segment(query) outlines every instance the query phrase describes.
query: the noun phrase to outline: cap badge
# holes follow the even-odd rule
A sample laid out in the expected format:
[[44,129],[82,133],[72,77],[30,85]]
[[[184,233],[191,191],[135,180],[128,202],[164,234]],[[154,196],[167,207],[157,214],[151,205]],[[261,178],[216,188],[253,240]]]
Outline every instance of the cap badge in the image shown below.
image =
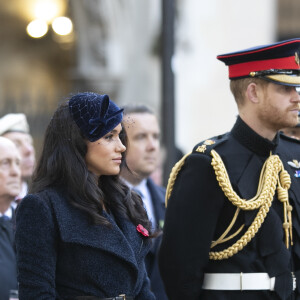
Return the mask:
[[299,56],[297,52],[295,52],[295,61],[298,66],[300,66],[300,61]]
[[299,164],[298,160],[295,160],[295,159],[291,161],[288,161],[288,164],[294,168],[299,169],[300,167],[300,162]]

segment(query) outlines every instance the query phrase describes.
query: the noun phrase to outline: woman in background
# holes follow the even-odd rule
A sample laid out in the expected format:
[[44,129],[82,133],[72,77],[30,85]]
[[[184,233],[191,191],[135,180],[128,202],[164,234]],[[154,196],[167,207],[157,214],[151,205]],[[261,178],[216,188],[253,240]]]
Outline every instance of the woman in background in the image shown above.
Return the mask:
[[149,283],[144,264],[144,258],[148,251],[151,243],[151,224],[148,219],[140,198],[129,190],[119,179],[120,165],[124,163],[125,139],[121,124],[123,114],[121,109],[105,95],[90,93],[81,93],[73,96],[56,110],[47,129],[42,153],[34,175],[30,194],[24,198],[17,211],[16,243],[20,300],[37,299],[129,299],[151,300],[156,299],[149,289]]

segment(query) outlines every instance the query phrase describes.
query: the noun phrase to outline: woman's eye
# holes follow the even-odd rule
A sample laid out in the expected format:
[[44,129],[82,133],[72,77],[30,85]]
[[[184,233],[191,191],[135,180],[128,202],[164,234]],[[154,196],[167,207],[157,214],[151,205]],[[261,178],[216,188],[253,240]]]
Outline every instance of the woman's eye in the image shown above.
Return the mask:
[[112,135],[108,135],[104,138],[108,140],[111,139],[112,139],[113,135],[111,134]]

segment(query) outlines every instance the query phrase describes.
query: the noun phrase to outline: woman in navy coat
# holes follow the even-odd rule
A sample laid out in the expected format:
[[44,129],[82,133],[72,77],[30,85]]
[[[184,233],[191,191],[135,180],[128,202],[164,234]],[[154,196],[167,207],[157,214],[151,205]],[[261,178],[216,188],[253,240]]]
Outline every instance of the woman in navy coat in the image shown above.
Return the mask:
[[93,93],[81,93],[74,96],[56,110],[47,129],[42,153],[34,176],[30,194],[23,199],[17,211],[16,243],[20,300],[38,299],[129,299],[152,300],[156,299],[149,288],[149,281],[145,269],[144,259],[151,245],[151,237],[156,234],[151,232],[151,226],[139,196],[131,192],[119,179],[120,164],[124,163],[125,139],[121,125],[123,111],[106,96]]

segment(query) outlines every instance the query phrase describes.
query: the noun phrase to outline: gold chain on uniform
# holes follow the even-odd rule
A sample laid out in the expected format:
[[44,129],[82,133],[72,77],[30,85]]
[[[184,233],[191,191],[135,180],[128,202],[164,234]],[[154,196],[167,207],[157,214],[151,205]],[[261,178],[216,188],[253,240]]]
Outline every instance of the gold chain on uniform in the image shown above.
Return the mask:
[[209,258],[213,260],[219,260],[228,258],[240,251],[249,243],[263,223],[271,205],[275,194],[276,186],[277,186],[278,199],[283,203],[284,209],[284,221],[283,226],[285,233],[285,242],[287,249],[289,246],[289,238],[291,238],[291,244],[293,244],[292,239],[292,223],[291,212],[292,208],[288,199],[288,192],[291,182],[290,176],[284,168],[282,163],[278,155],[271,155],[265,162],[261,171],[257,193],[255,197],[249,200],[241,199],[234,191],[231,185],[226,169],[222,160],[216,151],[212,149],[211,154],[213,158],[211,163],[214,169],[218,183],[227,198],[231,201],[233,205],[243,210],[252,210],[260,208],[254,220],[242,237],[231,246],[222,251],[209,253]]
[[[285,243],[288,249],[290,239],[293,246],[292,233],[292,217],[291,215],[292,207],[289,203],[288,194],[288,190],[291,184],[290,176],[284,168],[282,163],[278,155],[271,155],[265,162],[261,171],[258,188],[255,197],[249,200],[241,199],[232,188],[227,171],[221,158],[215,150],[211,150],[211,154],[213,158],[211,163],[214,169],[218,183],[225,195],[237,209],[232,221],[228,227],[218,240],[212,242],[211,248],[219,244],[229,240],[235,236],[243,229],[244,225],[235,233],[228,237],[226,237],[233,226],[240,210],[252,210],[259,209],[259,210],[254,220],[242,237],[231,246],[224,250],[217,252],[209,252],[209,258],[212,260],[218,260],[227,259],[243,249],[253,238],[263,223],[271,205],[277,188],[278,199],[283,203],[283,209],[284,221],[283,226],[285,234]],[[176,163],[171,172],[166,193],[166,205],[171,194],[177,175],[184,164],[186,157],[191,154],[189,153]]]

